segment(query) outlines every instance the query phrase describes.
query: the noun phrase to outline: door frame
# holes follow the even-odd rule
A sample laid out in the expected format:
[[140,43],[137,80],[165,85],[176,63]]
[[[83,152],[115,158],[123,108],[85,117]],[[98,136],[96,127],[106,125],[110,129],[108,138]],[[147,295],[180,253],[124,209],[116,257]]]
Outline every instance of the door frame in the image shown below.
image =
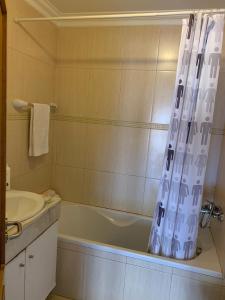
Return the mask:
[[0,22],[0,299],[2,299],[4,292],[3,293],[4,287],[3,280],[5,260],[5,197],[6,175],[6,56],[7,42],[6,38],[7,32],[7,16],[6,5],[5,0],[0,0],[0,15],[1,13]]

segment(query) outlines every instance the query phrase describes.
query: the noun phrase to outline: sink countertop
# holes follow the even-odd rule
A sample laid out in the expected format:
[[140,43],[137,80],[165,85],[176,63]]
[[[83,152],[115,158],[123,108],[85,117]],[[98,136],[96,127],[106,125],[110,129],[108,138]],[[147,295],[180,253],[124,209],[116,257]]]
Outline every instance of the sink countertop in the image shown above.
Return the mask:
[[[59,197],[53,197],[52,199],[45,202],[45,206],[40,212],[33,217],[22,222],[23,232],[19,237],[12,240],[8,240],[6,244],[6,264],[22,251],[39,236],[49,227],[59,219],[60,211],[60,203],[61,201]],[[16,226],[13,226],[7,230],[9,235],[17,232]]]

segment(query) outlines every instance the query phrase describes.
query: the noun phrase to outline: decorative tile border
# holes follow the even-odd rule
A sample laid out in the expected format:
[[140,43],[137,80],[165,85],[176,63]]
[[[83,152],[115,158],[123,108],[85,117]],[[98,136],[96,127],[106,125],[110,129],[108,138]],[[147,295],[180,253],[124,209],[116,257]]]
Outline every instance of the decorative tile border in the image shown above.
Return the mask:
[[[53,120],[71,122],[81,123],[88,124],[96,124],[107,125],[124,127],[137,128],[147,129],[160,130],[168,130],[168,124],[153,123],[143,122],[135,122],[131,121],[115,120],[106,119],[94,118],[82,117],[74,116],[59,114],[53,114],[51,118]],[[7,119],[10,120],[28,120],[29,118],[29,114],[27,113],[24,113],[20,114],[8,114]],[[225,129],[213,128],[212,130],[212,134],[217,135],[225,135]]]

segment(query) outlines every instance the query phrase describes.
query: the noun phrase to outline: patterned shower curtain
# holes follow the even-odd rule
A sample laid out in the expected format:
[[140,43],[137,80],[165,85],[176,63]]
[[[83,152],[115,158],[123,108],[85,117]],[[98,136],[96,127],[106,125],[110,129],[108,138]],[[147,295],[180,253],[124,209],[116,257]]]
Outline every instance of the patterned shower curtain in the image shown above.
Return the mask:
[[172,113],[170,123],[160,186],[151,231],[149,242],[149,252],[179,259],[190,259],[195,256],[198,231],[199,215],[201,207],[204,180],[208,155],[213,118],[215,98],[216,94],[220,64],[220,56],[222,48],[224,21],[224,15],[208,15],[199,13],[195,15],[190,15],[189,20],[183,20],[182,32],[177,70],[176,83],[172,106]]

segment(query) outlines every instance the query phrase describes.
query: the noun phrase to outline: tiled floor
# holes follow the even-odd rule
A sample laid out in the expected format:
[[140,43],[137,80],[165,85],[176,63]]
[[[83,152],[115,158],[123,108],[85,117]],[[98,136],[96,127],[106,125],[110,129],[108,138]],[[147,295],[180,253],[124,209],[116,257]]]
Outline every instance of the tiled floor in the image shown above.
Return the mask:
[[51,296],[50,294],[46,300],[70,300],[70,299],[55,295],[52,294]]

